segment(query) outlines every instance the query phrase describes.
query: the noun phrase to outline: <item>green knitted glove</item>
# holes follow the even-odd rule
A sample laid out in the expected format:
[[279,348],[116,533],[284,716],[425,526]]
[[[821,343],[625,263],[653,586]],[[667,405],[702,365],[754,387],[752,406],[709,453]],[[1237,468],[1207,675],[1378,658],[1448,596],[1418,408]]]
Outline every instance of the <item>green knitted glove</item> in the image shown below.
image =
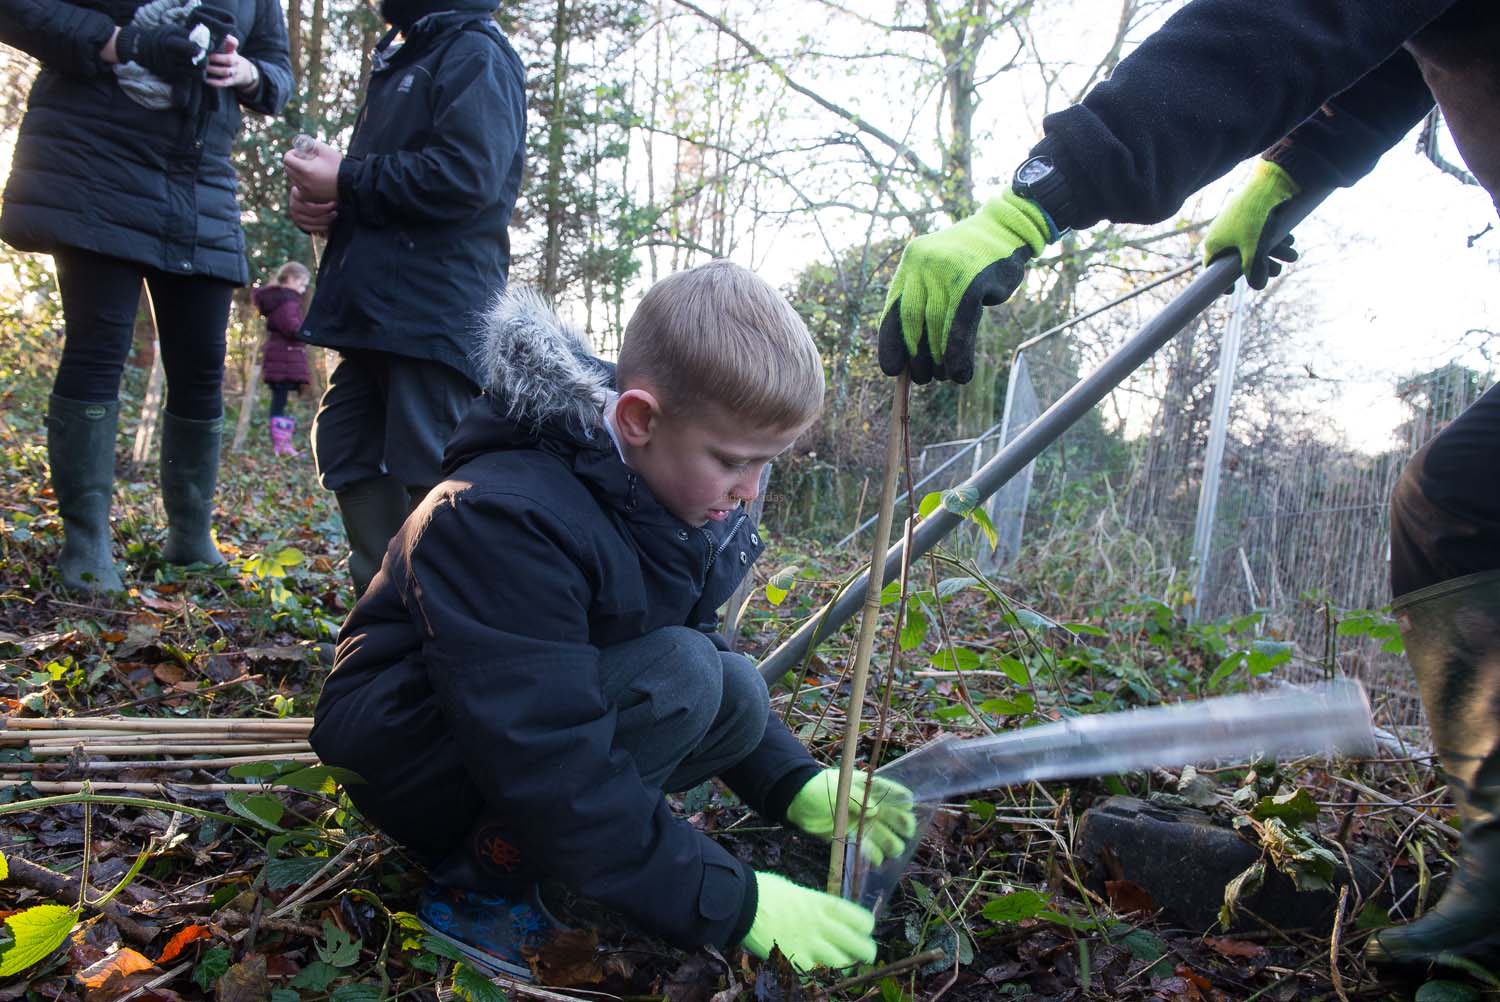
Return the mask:
[[830,894],[802,887],[776,874],[757,871],[755,875],[758,897],[756,915],[741,945],[750,953],[763,959],[767,958],[773,945],[778,946],[797,970],[805,971],[818,967],[846,968],[858,962],[871,963],[876,957],[876,947],[871,935],[875,919],[868,909]]
[[1283,265],[1277,262],[1292,262],[1298,258],[1291,234],[1272,248],[1265,247],[1265,228],[1277,209],[1300,191],[1300,187],[1282,167],[1264,159],[1257,161],[1250,180],[1211,223],[1204,240],[1204,264],[1225,253],[1237,250],[1247,282],[1252,289],[1263,289],[1269,278],[1279,274]]
[[1040,207],[1007,188],[973,215],[944,230],[913,239],[905,249],[888,291],[879,338],[879,362],[884,373],[894,376],[909,368],[913,382],[925,383],[934,378],[966,384],[973,376],[975,335],[983,306],[997,305],[1008,299],[1020,284],[1026,263],[1044,248],[1052,229]]
[[[859,829],[861,809],[864,813],[863,836],[860,843],[861,852],[872,865],[879,866],[885,859],[897,856],[904,850],[906,842],[917,830],[912,793],[903,786],[876,776],[868,801],[865,796],[867,778],[864,773],[855,773],[851,778],[848,815],[848,831],[852,837]],[[826,769],[810,779],[794,797],[787,809],[787,820],[804,832],[828,840],[832,838],[838,779],[838,769]]]

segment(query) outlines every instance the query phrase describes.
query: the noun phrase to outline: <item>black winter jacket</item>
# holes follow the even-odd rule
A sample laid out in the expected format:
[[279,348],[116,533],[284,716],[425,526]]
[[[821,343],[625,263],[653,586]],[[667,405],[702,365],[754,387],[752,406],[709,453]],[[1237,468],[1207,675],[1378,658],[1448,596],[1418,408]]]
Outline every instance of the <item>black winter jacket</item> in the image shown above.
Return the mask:
[[399,47],[391,48],[395,29],[378,44],[365,99],[338,176],[338,215],[332,227],[302,334],[311,343],[342,349],[368,349],[442,362],[474,378],[472,360],[484,307],[505,287],[510,260],[508,225],[522,177],[526,115],[523,64],[490,18],[497,0],[455,0],[443,11],[418,19]]
[[1031,152],[1052,157],[1069,184],[1073,212],[1057,224],[1082,229],[1105,219],[1121,222],[1157,222],[1174,213],[1189,194],[1296,130],[1296,152],[1284,146],[1275,155],[1303,186],[1346,185],[1358,180],[1433,104],[1415,62],[1401,47],[1436,19],[1470,0],[1194,0],[1150,36],[1079,104],[1044,118],[1045,137]]
[[[311,742],[324,762],[352,769],[368,782],[347,787],[359,808],[428,864],[452,850],[482,809],[514,826],[519,852],[582,893],[633,918],[641,926],[685,947],[736,944],[748,930],[756,907],[754,875],[723,848],[672,814],[660,794],[643,784],[629,755],[613,746],[613,713],[602,699],[597,668],[600,650],[673,625],[714,631],[717,612],[762,548],[757,530],[743,512],[723,523],[692,526],[671,515],[622,461],[602,424],[599,407],[608,377],[538,299],[523,290],[511,290],[490,315],[482,363],[486,387],[447,445],[444,482],[432,491],[391,542],[380,571],[342,629],[336,662],[317,707]],[[776,820],[818,766],[773,713],[757,752],[722,777],[747,803]]]
[[0,39],[32,55],[42,62],[19,132],[0,220],[0,239],[22,250],[51,252],[61,247],[79,248],[178,274],[206,276],[242,284],[249,280],[230,152],[240,125],[240,104],[261,114],[277,115],[289,99],[292,84],[284,23],[279,0],[216,0],[216,5],[234,14],[241,55],[254,61],[260,71],[260,88],[249,96],[200,86],[207,97],[197,111],[145,109],[127,96],[98,54],[115,27],[128,23],[138,3],[113,0],[0,0]]

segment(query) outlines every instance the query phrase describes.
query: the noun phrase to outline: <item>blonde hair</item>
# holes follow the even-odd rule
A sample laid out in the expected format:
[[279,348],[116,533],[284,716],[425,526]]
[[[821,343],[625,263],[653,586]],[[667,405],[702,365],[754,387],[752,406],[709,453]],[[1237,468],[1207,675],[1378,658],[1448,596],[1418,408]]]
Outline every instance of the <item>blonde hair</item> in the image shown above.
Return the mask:
[[279,268],[274,279],[276,285],[289,285],[296,281],[306,282],[310,280],[310,273],[308,268],[299,262],[290,260]]
[[726,260],[716,260],[666,277],[650,288],[627,324],[617,364],[617,382],[622,390],[649,382],[669,414],[693,414],[714,403],[738,420],[762,428],[791,429],[809,423],[821,409],[824,387],[822,362],[804,322],[781,294],[752,272]]

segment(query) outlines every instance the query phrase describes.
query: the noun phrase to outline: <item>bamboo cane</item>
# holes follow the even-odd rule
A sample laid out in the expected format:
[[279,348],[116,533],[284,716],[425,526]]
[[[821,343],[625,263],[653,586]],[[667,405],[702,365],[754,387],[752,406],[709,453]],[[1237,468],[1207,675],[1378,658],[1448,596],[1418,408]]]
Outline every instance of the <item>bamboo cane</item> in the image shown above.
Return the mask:
[[[137,732],[119,731],[51,731],[45,732],[47,740],[58,740],[79,739],[88,740],[104,738],[121,738]],[[0,745],[15,745],[31,743],[42,739],[31,732],[0,730]]]
[[868,576],[861,624],[851,676],[851,689],[834,808],[833,831],[827,887],[829,894],[841,894],[848,827],[848,800],[859,738],[859,725],[868,679],[870,659],[880,611],[880,599],[884,584],[882,571],[889,542],[901,455],[901,445],[909,400],[910,374],[903,371],[897,378],[888,433],[884,478]]
[[212,718],[86,717],[60,718],[36,718],[10,717],[3,720],[5,730],[111,730],[134,731],[208,730],[249,731],[271,730],[282,731],[309,731],[313,725],[313,717],[265,719]]
[[71,755],[76,747],[91,755],[130,754],[191,754],[244,753],[267,754],[275,752],[305,753],[311,750],[307,742],[286,742],[282,743],[237,744],[231,743],[196,745],[161,744],[157,745],[109,745],[32,748],[32,755],[39,757],[53,757]]
[[79,763],[55,762],[7,763],[0,767],[0,773],[21,773],[35,771],[63,771],[74,770],[88,772],[122,771],[133,769],[154,769],[173,770],[186,768],[215,769],[262,762],[318,762],[316,754],[309,752],[281,755],[250,755],[203,759],[164,759],[112,761],[91,761]]
[[195,744],[218,744],[255,743],[268,741],[285,742],[306,740],[304,736],[295,733],[236,736],[224,735],[215,732],[144,734],[137,732],[126,735],[94,737],[90,736],[54,738],[50,737],[36,737],[29,742],[31,747],[64,747],[106,745]]
[[[172,790],[187,790],[207,793],[242,792],[264,792],[264,784],[248,783],[208,783],[204,784],[182,783],[112,782],[72,782],[32,781],[28,784],[39,793],[54,794],[120,792],[143,793],[165,798]],[[0,779],[0,788],[26,785],[26,781]]]

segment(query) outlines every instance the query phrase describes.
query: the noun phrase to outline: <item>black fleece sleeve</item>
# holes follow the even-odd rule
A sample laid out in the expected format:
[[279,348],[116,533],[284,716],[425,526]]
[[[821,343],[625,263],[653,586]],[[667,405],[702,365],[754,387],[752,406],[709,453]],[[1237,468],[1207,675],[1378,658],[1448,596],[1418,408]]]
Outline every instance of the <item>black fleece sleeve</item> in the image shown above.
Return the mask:
[[117,27],[107,14],[60,0],[0,0],[0,40],[31,55],[53,70],[79,76],[96,76],[108,69],[98,55]]
[[254,111],[271,116],[279,115],[291,97],[292,77],[286,27],[280,4],[277,0],[257,0],[257,20],[240,49],[241,55],[254,61],[260,73],[260,82],[254,93],[239,96],[241,104]]
[[1380,158],[1432,109],[1434,102],[1414,58],[1403,48],[1344,92],[1329,101],[1291,133],[1264,153],[1265,159],[1278,163],[1303,188],[1345,187],[1354,184],[1372,170]]
[[673,814],[660,793],[644,785],[629,754],[614,744],[615,712],[602,698],[598,649],[587,643],[591,557],[569,528],[533,499],[498,491],[471,490],[433,507],[419,535],[400,558],[407,563],[404,604],[424,635],[422,651],[442,712],[486,804],[516,827],[519,850],[581,893],[627,915],[642,927],[681,947],[730,946],[744,936],[755,912],[754,873],[720,846]]
[[1284,137],[1330,99],[1388,60],[1402,44],[1455,1],[1449,0],[1195,0],[1167,20],[1077,105],[1044,118],[1045,137],[1032,153],[1050,155],[1070,184],[1074,213],[1058,223],[1084,229],[1102,220],[1145,223],[1160,221],[1176,211],[1188,195]]

